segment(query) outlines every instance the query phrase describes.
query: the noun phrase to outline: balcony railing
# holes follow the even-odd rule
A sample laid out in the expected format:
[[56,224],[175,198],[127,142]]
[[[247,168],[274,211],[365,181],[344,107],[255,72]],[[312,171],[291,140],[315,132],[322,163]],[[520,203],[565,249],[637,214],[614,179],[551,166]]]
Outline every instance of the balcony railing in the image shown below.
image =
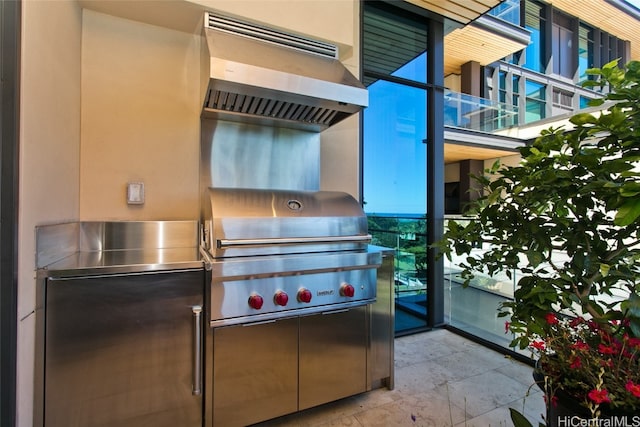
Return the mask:
[[494,132],[517,124],[518,111],[517,107],[503,103],[496,102],[491,100],[451,91],[445,91],[444,98],[444,122],[445,126],[454,127],[485,132]]

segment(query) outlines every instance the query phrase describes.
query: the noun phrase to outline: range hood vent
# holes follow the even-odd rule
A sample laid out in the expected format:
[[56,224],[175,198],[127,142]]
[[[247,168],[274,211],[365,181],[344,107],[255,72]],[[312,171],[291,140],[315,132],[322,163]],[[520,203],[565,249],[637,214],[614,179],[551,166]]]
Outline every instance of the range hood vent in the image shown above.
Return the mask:
[[333,45],[207,12],[205,18],[205,34],[210,56],[209,82],[204,104],[203,117],[314,131],[319,132],[368,106],[368,93],[360,81],[350,73],[338,59],[338,48]]

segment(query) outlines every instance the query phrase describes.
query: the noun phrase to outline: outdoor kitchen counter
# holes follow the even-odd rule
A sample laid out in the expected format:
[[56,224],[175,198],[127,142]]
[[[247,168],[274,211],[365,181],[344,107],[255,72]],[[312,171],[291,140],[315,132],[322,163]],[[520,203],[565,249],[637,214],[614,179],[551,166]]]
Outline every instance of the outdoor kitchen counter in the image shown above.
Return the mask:
[[78,427],[160,425],[202,426],[203,401],[202,384],[202,317],[206,274],[198,246],[198,221],[116,221],[112,222],[78,222],[39,226],[36,231],[37,276],[35,320],[36,326],[34,396],[34,427]]
[[89,222],[75,222],[40,226],[36,228],[36,262],[39,277],[62,277],[122,273],[130,273],[205,268],[198,246],[198,221],[111,221],[105,222],[91,221]]
[[141,249],[131,250],[114,250],[83,252],[77,252],[42,268],[41,273],[49,277],[63,277],[121,273],[131,273],[185,269],[203,268],[203,262],[198,247],[190,248]]

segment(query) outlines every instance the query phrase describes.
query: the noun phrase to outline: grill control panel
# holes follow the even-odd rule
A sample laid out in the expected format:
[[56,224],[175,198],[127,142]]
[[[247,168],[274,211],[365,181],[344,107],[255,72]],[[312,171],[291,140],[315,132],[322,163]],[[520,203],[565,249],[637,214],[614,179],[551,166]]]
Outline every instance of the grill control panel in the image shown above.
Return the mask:
[[[256,322],[300,315],[336,310],[375,302],[376,294],[376,268],[365,269],[336,271],[307,274],[289,275],[261,278],[238,280],[211,281],[211,316],[210,323],[211,327]],[[295,298],[289,296],[294,294]]]

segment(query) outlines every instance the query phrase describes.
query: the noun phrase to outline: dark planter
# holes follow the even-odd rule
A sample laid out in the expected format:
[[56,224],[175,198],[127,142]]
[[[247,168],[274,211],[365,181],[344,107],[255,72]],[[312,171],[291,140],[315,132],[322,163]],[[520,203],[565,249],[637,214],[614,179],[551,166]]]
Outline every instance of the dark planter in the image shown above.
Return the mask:
[[[556,404],[547,403],[546,415],[547,427],[554,427],[576,425],[611,425],[630,426],[640,422],[640,417],[632,411],[618,410],[613,411],[605,405],[600,406],[601,413],[600,418],[604,420],[610,420],[609,424],[604,423],[598,424],[588,424],[587,420],[592,420],[591,412],[583,406],[572,396],[561,389],[559,389],[555,392]],[[533,378],[541,390],[545,393],[545,386],[544,375],[537,365],[533,371]],[[585,420],[582,424],[580,420]]]

